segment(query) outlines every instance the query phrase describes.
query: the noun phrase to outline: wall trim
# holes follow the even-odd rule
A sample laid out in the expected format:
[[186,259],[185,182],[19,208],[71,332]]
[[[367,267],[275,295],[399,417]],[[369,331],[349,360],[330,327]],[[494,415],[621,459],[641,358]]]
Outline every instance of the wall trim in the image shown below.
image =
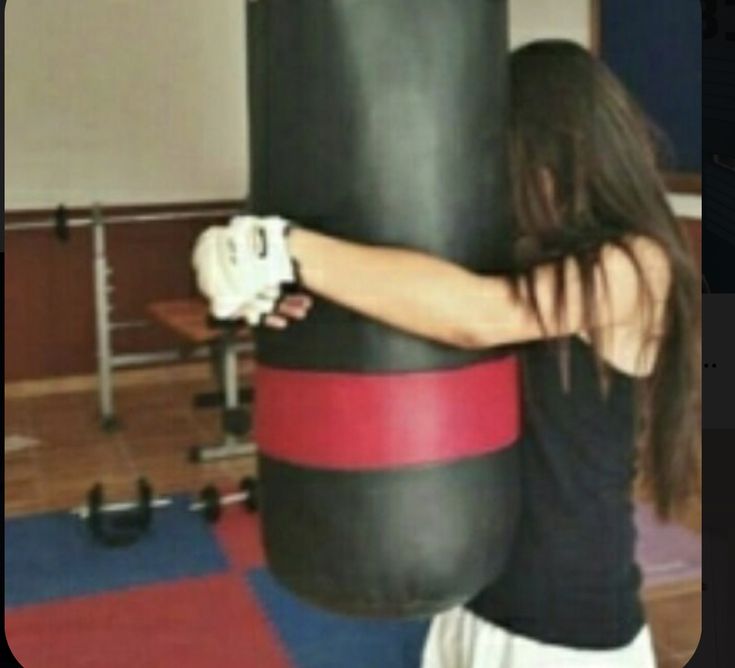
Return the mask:
[[[221,217],[220,210],[231,211],[231,216],[243,211],[247,205],[247,200],[219,200],[211,201],[160,203],[152,204],[148,203],[120,205],[101,205],[104,214],[121,218],[129,216],[132,221],[137,216],[153,216],[160,214],[182,213],[182,219],[186,218],[186,214],[191,213],[193,217],[200,217],[210,211],[218,212],[217,217]],[[11,227],[15,224],[53,220],[57,210],[46,208],[36,209],[13,209],[4,211],[4,222],[6,227]],[[66,210],[69,217],[91,217],[93,207],[89,207],[71,207]]]

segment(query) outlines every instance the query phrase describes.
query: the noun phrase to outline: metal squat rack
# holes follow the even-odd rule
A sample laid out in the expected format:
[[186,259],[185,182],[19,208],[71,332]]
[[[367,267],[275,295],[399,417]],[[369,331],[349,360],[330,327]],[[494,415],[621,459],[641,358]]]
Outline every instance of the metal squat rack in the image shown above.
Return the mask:
[[[229,216],[239,213],[234,209],[204,209],[196,211],[116,215],[104,216],[101,205],[94,203],[91,217],[68,215],[63,205],[58,208],[54,219],[15,223],[5,226],[5,233],[27,230],[54,229],[59,240],[66,241],[69,237],[69,228],[91,227],[93,240],[93,280],[96,344],[98,404],[101,426],[105,431],[114,431],[120,424],[115,411],[113,373],[114,369],[210,357],[208,346],[200,346],[187,354],[180,350],[115,354],[112,340],[114,331],[148,326],[150,322],[143,320],[114,322],[111,318],[114,309],[111,298],[114,288],[112,281],[113,270],[107,257],[106,240],[106,226],[118,224],[138,224],[183,219],[187,220]],[[231,367],[236,352],[252,352],[252,344],[244,342],[229,350],[227,361]],[[226,392],[228,396],[234,392],[227,382]],[[225,377],[230,378],[232,374],[226,372]]]

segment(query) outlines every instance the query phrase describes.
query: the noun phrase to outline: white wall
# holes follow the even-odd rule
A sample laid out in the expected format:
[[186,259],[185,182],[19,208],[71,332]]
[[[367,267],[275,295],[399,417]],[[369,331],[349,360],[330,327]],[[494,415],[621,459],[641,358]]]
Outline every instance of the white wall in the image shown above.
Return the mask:
[[[13,0],[5,11],[5,208],[87,204],[98,199],[105,203],[159,202],[241,198],[247,194],[248,179],[243,0]],[[590,46],[590,0],[510,0],[510,35],[512,47],[540,37],[565,37]],[[671,202],[682,215],[701,215],[701,197],[675,196]]]
[[591,0],[509,0],[510,44],[512,48],[539,38],[563,38],[573,40],[587,47],[590,47]]
[[5,208],[86,205],[97,199],[107,203],[144,203],[243,198],[247,183],[247,147],[243,0],[11,0],[5,10]]

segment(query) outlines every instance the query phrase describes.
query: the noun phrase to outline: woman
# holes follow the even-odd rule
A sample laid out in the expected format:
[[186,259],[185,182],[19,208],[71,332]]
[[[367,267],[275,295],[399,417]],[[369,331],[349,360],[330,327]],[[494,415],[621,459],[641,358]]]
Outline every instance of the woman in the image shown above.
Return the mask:
[[[432,623],[424,654],[424,668],[516,666],[654,666],[653,650],[639,595],[640,573],[634,558],[632,486],[638,462],[660,516],[667,519],[696,488],[696,417],[694,399],[698,366],[697,283],[685,238],[667,203],[656,160],[651,131],[636,104],[606,68],[581,47],[563,41],[543,41],[520,48],[511,58],[510,163],[518,269],[505,276],[479,276],[446,261],[407,250],[367,247],[327,237],[272,219],[253,219],[238,233],[241,241],[255,233],[266,239],[267,255],[289,256],[298,268],[302,285],[312,292],[384,323],[446,344],[471,350],[518,343],[524,369],[523,498],[521,526],[509,563],[501,578],[462,608],[439,615]],[[290,278],[288,270],[251,283],[236,299],[253,318],[270,311],[278,289],[261,290],[265,285]],[[205,259],[201,250],[195,263],[208,297],[224,292],[226,259]],[[290,297],[265,319],[271,327],[286,327],[290,318],[304,318],[310,304],[308,297]],[[243,286],[233,278],[229,290]]]

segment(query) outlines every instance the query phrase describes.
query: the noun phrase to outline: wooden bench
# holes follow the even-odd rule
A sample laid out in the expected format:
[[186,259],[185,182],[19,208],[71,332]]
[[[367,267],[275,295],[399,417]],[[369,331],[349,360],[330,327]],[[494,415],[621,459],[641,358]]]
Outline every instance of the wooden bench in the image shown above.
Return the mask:
[[[214,328],[208,323],[209,315],[206,302],[200,299],[182,299],[176,300],[155,302],[148,305],[148,311],[152,318],[187,341],[193,344],[207,344],[220,338],[222,334],[221,330]],[[242,327],[238,332],[237,340],[252,342],[252,335],[249,327]]]

